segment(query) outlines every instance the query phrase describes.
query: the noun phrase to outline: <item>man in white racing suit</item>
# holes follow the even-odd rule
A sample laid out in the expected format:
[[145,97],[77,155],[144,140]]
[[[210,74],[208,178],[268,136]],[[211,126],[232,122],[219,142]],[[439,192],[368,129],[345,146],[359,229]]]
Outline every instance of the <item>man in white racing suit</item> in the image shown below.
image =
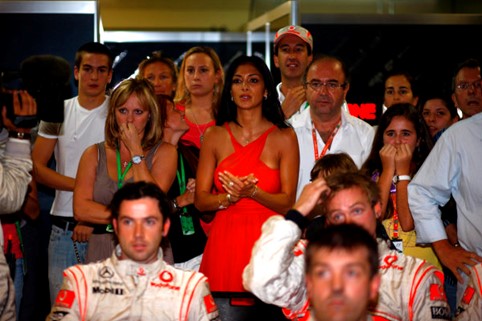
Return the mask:
[[[363,227],[376,238],[377,220],[381,213],[378,187],[369,178],[360,174],[348,173],[329,176],[326,180],[319,178],[306,185],[293,209],[288,212],[285,218],[278,216],[271,218],[263,225],[261,237],[254,246],[251,259],[243,274],[243,280],[245,288],[267,303],[284,307],[287,317],[293,320],[308,320],[310,307],[305,282],[305,257],[306,240],[300,240],[302,232],[307,223],[306,217],[317,204],[321,205],[328,224],[354,223]],[[443,274],[432,265],[422,260],[404,255],[390,249],[385,241],[377,239],[379,247],[379,270],[381,281],[377,303],[369,308],[373,320],[417,320],[421,321],[434,320],[449,320],[450,312],[443,286]]]
[[127,184],[114,195],[110,208],[112,215],[114,230],[120,242],[111,258],[95,263],[70,267],[64,271],[64,281],[47,320],[163,320],[198,321],[219,320],[219,313],[209,289],[206,277],[200,273],[192,271],[182,271],[166,264],[162,259],[162,252],[159,248],[161,238],[167,234],[170,225],[169,214],[172,210],[172,205],[165,195],[154,183],[139,182]]

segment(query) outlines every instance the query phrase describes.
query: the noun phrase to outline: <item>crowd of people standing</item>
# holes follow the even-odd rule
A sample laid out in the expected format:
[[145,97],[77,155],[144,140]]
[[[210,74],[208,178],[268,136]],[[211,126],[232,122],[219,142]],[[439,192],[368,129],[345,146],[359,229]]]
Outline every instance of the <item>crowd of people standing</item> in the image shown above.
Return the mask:
[[[49,218],[52,225],[48,251],[48,281],[52,311],[49,318],[72,315],[74,307],[94,320],[96,305],[83,297],[88,294],[74,289],[80,272],[71,268],[79,264],[100,269],[87,283],[97,295],[122,297],[138,285],[104,287],[103,282],[114,276],[122,279],[130,275],[124,261],[134,261],[136,278],[152,274],[152,262],[162,287],[172,290],[171,277],[188,275],[199,281],[199,288],[184,281],[176,285],[200,302],[191,308],[174,304],[163,308],[179,311],[189,320],[197,313],[201,320],[222,320],[211,293],[232,293],[248,306],[270,304],[282,308],[286,319],[322,320],[327,308],[317,295],[316,247],[351,249],[364,240],[372,256],[379,258],[378,273],[371,263],[370,287],[360,316],[370,314],[384,320],[472,320],[481,314],[482,301],[479,272],[482,268],[481,172],[477,167],[481,152],[482,83],[479,61],[470,58],[455,69],[452,88],[433,93],[417,92],[414,79],[405,71],[390,72],[384,85],[382,114],[376,127],[350,114],[345,106],[351,80],[348,66],[338,56],[314,55],[311,32],[300,26],[287,26],[275,33],[274,61],[282,76],[278,86],[263,59],[243,55],[233,60],[225,70],[215,50],[197,45],[187,51],[179,68],[168,58],[157,52],[139,63],[136,77],[124,80],[107,91],[113,72],[113,55],[105,45],[93,42],[82,45],[77,51],[73,70],[79,95],[65,101],[63,123],[40,121],[30,157],[24,153],[29,147],[30,129],[18,128],[3,114],[7,150],[1,158],[5,173],[16,156],[19,187],[1,201],[4,253],[14,265],[9,267],[16,294],[16,310],[6,309],[10,316],[17,314],[18,320],[32,320],[26,306],[37,312],[38,304],[22,296],[24,273],[29,273],[28,264],[23,269],[22,232],[19,227],[25,216],[36,211],[36,183],[56,190]],[[353,244],[331,244],[329,239],[318,240],[313,236],[324,232],[324,227],[352,223],[363,229],[327,230],[335,236],[351,231],[357,237]],[[144,224],[123,212],[121,204],[131,204],[134,212],[154,211],[144,198],[157,200],[161,218],[144,218]],[[134,313],[137,318],[156,313],[126,305],[122,313]],[[2,303],[12,306],[14,291],[8,292]],[[144,239],[154,225],[159,238]],[[29,95],[25,93],[15,106],[27,105]],[[150,298],[135,304],[153,304]],[[2,177],[1,186],[13,178]],[[17,108],[19,117],[26,111]],[[147,194],[134,191],[133,185]],[[49,165],[54,158],[55,168]]]

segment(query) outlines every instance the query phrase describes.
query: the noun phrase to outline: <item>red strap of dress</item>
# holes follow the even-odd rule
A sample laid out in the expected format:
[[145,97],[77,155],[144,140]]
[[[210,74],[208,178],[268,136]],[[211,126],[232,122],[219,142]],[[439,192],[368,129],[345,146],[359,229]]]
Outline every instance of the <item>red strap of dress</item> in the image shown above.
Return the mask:
[[[237,147],[245,147],[238,142],[234,136],[231,130],[228,122],[227,121],[224,125],[230,136],[231,140],[232,143],[235,149],[236,151],[237,149]],[[269,128],[257,138],[254,140],[249,143],[251,143],[258,140],[263,137],[266,136],[273,131],[273,130],[278,127],[275,125],[273,125]]]

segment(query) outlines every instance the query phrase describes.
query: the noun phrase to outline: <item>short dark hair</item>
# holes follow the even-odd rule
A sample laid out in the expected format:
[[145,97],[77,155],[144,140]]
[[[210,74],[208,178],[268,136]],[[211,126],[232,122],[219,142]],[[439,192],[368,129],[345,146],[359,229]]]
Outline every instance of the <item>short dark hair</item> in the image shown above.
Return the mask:
[[81,68],[80,67],[84,53],[98,54],[102,54],[107,56],[108,58],[108,64],[109,70],[111,70],[113,65],[114,57],[113,53],[112,52],[106,45],[96,42],[88,42],[90,43],[83,44],[77,51],[75,57],[75,65],[77,68]]
[[262,103],[262,116],[275,125],[280,128],[286,128],[290,126],[285,121],[285,117],[280,104],[274,81],[270,71],[263,60],[260,57],[243,55],[236,58],[230,65],[226,73],[224,89],[221,98],[221,105],[217,116],[216,123],[219,127],[226,122],[232,121],[237,124],[237,108],[231,96],[231,89],[233,82],[233,78],[236,71],[239,66],[248,64],[254,66],[256,70],[258,70],[264,82],[265,88],[267,92],[267,96]]
[[407,80],[410,85],[410,88],[412,92],[413,97],[417,97],[419,96],[418,87],[416,81],[416,80],[411,73],[405,70],[397,69],[390,71],[387,75],[383,83],[383,87],[385,90],[385,84],[388,79],[392,77],[398,76],[402,76]]
[[312,181],[320,176],[325,177],[335,173],[346,172],[357,172],[358,169],[352,158],[346,153],[335,153],[333,154],[327,154],[316,161],[316,162],[310,173],[310,177]]
[[458,65],[455,70],[452,80],[452,92],[455,92],[456,86],[456,79],[458,74],[463,68],[476,69],[480,69],[480,63],[477,59],[473,58],[469,58]]
[[355,224],[341,224],[339,225],[331,225],[322,230],[322,232],[311,236],[311,239],[309,239],[305,257],[305,269],[306,273],[310,272],[313,267],[313,258],[316,252],[322,248],[326,248],[331,251],[336,250],[345,250],[349,252],[352,252],[358,249],[366,248],[368,253],[367,258],[370,268],[370,277],[372,278],[377,274],[379,265],[378,250],[377,240],[363,228]]
[[144,198],[152,198],[158,201],[158,206],[163,218],[163,222],[166,222],[170,218],[173,211],[172,203],[167,196],[156,184],[143,181],[131,183],[126,184],[115,193],[111,202],[108,207],[111,212],[111,219],[118,219],[120,207],[123,201],[130,200],[138,200]]
[[451,119],[458,118],[457,108],[455,106],[450,96],[445,93],[441,91],[439,92],[429,92],[423,95],[421,100],[420,101],[419,106],[419,110],[420,116],[422,116],[424,105],[430,100],[438,99],[441,100],[449,112],[451,116]]
[[337,62],[341,65],[342,71],[344,75],[345,79],[345,83],[350,83],[350,75],[349,70],[347,66],[343,60],[339,57],[333,55],[323,54],[319,54],[321,55],[316,55],[309,65],[307,67],[303,76],[303,83],[307,83],[307,75],[312,66],[323,60],[333,60]]

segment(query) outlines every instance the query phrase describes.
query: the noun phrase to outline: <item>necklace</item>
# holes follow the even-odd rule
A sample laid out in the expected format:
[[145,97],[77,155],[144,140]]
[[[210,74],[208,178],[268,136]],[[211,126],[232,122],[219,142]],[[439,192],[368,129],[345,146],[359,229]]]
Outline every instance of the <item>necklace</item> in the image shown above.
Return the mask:
[[193,117],[193,119],[200,135],[200,144],[202,144],[204,139],[204,131],[201,130],[194,111],[191,106],[190,110]]

